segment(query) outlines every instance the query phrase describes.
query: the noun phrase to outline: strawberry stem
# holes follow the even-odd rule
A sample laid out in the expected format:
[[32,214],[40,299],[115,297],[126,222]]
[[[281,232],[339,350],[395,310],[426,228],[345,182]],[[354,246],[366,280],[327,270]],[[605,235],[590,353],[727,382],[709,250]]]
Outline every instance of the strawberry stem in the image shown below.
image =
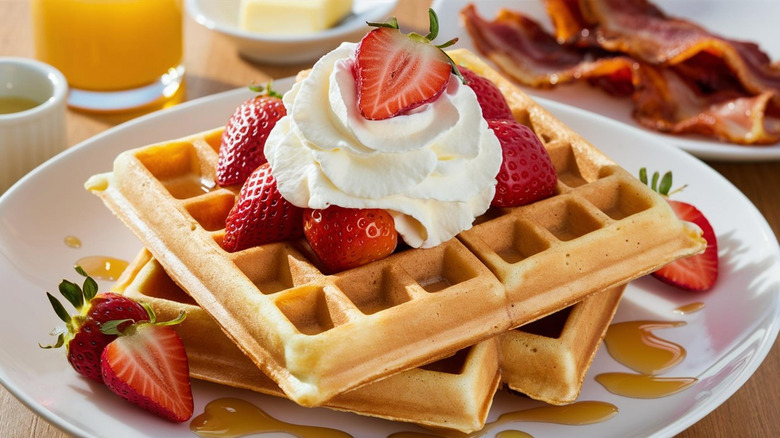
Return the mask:
[[656,170],[653,174],[649,185],[648,182],[648,177],[646,168],[642,167],[639,171],[639,181],[648,186],[654,191],[666,197],[683,190],[683,189],[687,187],[687,184],[680,187],[674,190],[671,189],[673,183],[672,172],[668,171],[661,176]]
[[399,29],[399,27],[398,22],[396,17],[390,17],[389,21],[385,22],[367,22],[367,26],[368,25],[372,27],[381,27],[395,29]]
[[253,82],[249,84],[249,89],[257,93],[271,97],[282,98],[282,95],[273,90],[271,86],[272,84],[272,80],[268,80],[270,81],[264,86],[262,85],[258,85]]
[[430,41],[433,41],[438,36],[439,28],[438,18],[436,14],[432,8],[429,8],[428,12],[429,16],[429,33],[424,37]]
[[[176,318],[168,321],[157,321],[155,312],[151,306],[147,303],[140,303],[142,307],[146,310],[149,320],[147,321],[139,321],[135,322],[131,319],[114,320],[108,321],[102,324],[100,330],[103,334],[112,335],[129,335],[136,331],[138,327],[147,325],[166,326],[170,326],[180,324],[186,318],[186,314],[182,309]],[[133,322],[127,325],[120,329],[126,322]]]

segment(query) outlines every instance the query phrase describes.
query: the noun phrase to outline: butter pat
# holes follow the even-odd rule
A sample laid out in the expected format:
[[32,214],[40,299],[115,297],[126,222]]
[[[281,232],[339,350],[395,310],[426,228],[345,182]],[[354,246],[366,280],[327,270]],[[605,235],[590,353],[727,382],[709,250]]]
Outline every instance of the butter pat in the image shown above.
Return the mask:
[[322,31],[332,27],[350,13],[352,9],[353,0],[241,0],[239,14],[239,26],[246,31],[270,34],[287,35],[312,33]]

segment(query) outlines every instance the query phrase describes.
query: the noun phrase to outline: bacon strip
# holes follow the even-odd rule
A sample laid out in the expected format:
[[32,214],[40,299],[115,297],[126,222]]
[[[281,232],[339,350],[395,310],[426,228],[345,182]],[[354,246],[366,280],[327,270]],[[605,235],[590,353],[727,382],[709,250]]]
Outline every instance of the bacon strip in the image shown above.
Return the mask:
[[474,5],[470,4],[460,12],[478,50],[518,82],[535,87],[549,87],[583,78],[605,77],[610,75],[621,76],[631,76],[626,71],[631,69],[634,62],[629,58],[620,56],[612,57],[596,58],[588,51],[561,45],[535,21],[520,14],[507,10],[501,10],[494,21],[487,21],[478,14]]
[[634,117],[643,126],[674,134],[694,133],[740,144],[768,144],[780,141],[780,89],[775,86],[777,67],[770,65],[768,57],[754,44],[730,41],[707,34],[703,29],[689,22],[669,18],[653,5],[642,0],[546,0],[549,13],[556,28],[556,36],[548,34],[539,24],[517,12],[502,9],[494,20],[488,21],[479,16],[473,3],[461,11],[462,18],[479,51],[512,78],[525,85],[547,87],[577,80],[587,80],[614,94],[633,94],[635,106]]
[[780,69],[770,64],[768,56],[754,43],[735,41],[714,35],[705,29],[686,20],[669,17],[656,7],[645,0],[583,0],[580,4],[586,21],[593,24],[591,32],[595,31],[597,40],[602,48],[612,51],[624,53],[634,58],[651,64],[668,66],[680,64],[703,52],[713,54],[721,58],[739,79],[747,91],[757,94],[767,91],[780,92]]

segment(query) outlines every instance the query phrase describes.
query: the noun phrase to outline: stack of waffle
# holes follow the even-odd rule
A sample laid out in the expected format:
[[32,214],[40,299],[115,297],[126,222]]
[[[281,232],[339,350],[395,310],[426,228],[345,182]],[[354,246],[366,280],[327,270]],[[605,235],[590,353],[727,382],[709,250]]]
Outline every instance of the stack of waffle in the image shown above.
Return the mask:
[[[304,406],[322,405],[404,421],[468,431],[482,426],[500,375],[509,387],[553,403],[572,402],[619,299],[623,284],[676,259],[705,249],[698,231],[676,219],[668,204],[468,51],[452,51],[452,59],[499,85],[517,120],[533,129],[548,149],[559,177],[555,195],[527,206],[489,211],[469,230],[434,248],[402,250],[383,260],[337,274],[325,276],[312,261],[305,240],[274,243],[229,254],[221,247],[225,219],[236,198],[238,187],[221,188],[213,184],[221,129],[128,151],[116,158],[113,172],[94,176],[86,183],[139,239],[153,256],[141,254],[119,284],[125,292],[151,302],[162,315],[184,307],[190,315],[180,330],[191,357],[194,376],[286,396]],[[541,336],[513,329],[551,314],[569,316],[556,336]],[[552,374],[546,364],[554,359],[560,374]]]

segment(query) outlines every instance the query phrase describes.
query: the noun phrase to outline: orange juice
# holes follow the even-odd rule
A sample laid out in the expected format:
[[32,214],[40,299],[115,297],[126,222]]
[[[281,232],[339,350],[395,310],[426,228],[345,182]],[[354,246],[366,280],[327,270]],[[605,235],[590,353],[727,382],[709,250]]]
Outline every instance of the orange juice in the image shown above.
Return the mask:
[[137,88],[154,82],[171,69],[180,65],[182,58],[182,0],[32,0],[32,7],[36,52],[39,59],[58,68],[64,75],[72,88],[99,91],[111,91]]

